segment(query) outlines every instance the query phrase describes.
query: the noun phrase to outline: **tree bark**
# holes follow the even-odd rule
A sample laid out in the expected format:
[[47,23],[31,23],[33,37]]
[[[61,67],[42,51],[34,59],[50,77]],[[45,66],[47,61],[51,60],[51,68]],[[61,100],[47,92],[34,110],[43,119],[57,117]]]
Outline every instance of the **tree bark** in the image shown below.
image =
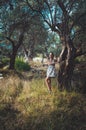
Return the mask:
[[17,53],[17,52],[19,48],[23,43],[24,35],[24,31],[23,29],[19,37],[19,39],[17,45],[15,45],[15,42],[9,38],[8,37],[9,42],[10,40],[12,44],[12,53],[10,57],[10,64],[9,69],[14,70],[15,68],[15,61]]
[[[74,68],[74,62],[76,49],[74,47],[72,42],[70,38],[66,41],[65,47],[63,44],[63,48],[60,56],[59,68],[58,75],[58,80],[59,88],[62,89],[70,90],[71,88],[71,80]],[[66,53],[63,52],[67,51],[66,52]],[[62,58],[63,57],[65,58]]]
[[10,64],[9,68],[10,70],[14,70],[15,68],[15,61],[17,53],[17,50],[15,46],[13,49],[13,51],[10,57]]
[[35,41],[31,41],[30,47],[29,50],[29,59],[32,60],[33,60],[34,53],[34,49]]

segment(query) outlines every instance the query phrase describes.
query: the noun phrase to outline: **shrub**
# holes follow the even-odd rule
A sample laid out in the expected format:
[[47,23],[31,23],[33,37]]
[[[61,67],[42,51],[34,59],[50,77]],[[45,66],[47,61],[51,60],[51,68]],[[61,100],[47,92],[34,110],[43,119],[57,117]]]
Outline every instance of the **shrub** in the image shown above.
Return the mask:
[[3,66],[9,65],[10,59],[8,57],[4,57],[0,59],[0,67],[5,67]]
[[86,55],[81,55],[83,56],[80,56],[75,59],[75,63],[86,62]]
[[16,58],[15,65],[15,69],[21,71],[29,71],[30,69],[30,65],[29,64],[24,62],[24,60],[20,58]]

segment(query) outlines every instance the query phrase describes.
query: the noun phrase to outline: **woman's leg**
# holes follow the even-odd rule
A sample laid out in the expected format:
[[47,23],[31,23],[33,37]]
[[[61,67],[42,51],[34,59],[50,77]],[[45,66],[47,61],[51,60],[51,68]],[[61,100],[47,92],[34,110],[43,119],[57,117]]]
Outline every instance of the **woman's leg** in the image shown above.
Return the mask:
[[47,86],[50,91],[51,91],[51,78],[47,77],[46,77],[45,81]]

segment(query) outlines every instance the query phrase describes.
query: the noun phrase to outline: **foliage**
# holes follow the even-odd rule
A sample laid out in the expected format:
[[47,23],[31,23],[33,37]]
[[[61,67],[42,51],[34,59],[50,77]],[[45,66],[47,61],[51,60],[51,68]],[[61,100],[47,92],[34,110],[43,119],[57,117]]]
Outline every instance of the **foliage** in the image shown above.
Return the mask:
[[[23,47],[24,48],[27,50],[28,50],[29,54],[29,57],[31,54],[32,58],[36,55],[36,54],[42,52],[40,53],[44,52],[44,48],[43,50],[42,45],[45,49],[46,43],[45,44],[47,37],[48,33],[45,27],[44,27],[42,19],[38,16],[37,16],[30,22],[32,22],[31,25],[25,34],[24,42]],[[39,48],[38,50],[39,46],[41,46],[41,47],[40,51]]]
[[86,56],[85,55],[81,55],[83,56],[78,57],[74,60],[77,62],[75,63],[86,62]]
[[3,65],[9,65],[9,63],[10,59],[6,57],[3,57],[1,61]]
[[29,64],[24,62],[24,60],[20,58],[16,58],[15,65],[15,69],[21,71],[29,71],[30,69],[30,65]]

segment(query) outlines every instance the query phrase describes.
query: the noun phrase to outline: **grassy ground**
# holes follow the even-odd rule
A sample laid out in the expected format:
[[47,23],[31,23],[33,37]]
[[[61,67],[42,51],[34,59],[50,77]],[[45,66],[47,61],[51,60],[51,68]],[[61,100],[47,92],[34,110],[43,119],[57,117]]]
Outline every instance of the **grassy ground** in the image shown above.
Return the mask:
[[17,75],[8,76],[0,80],[0,130],[86,130],[86,95],[83,95],[79,93],[71,92],[69,93],[65,91],[61,92],[57,89],[57,83],[55,79],[53,80],[52,85],[53,92],[50,95],[49,93],[44,82],[44,77],[40,77],[29,79],[30,74],[33,75],[28,73],[26,74],[27,78],[26,78],[24,73],[24,78],[19,78],[19,76]]

